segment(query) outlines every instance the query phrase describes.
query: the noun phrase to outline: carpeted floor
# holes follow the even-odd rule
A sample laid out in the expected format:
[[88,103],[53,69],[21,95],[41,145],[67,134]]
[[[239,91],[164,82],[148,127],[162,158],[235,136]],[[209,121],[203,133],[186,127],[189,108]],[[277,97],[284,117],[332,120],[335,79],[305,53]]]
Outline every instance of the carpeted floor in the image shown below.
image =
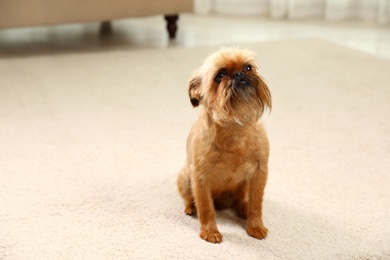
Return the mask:
[[224,237],[223,244],[210,244],[200,239],[198,219],[183,214],[183,203],[176,189],[176,176],[185,159],[185,139],[198,111],[191,107],[187,94],[187,81],[192,72],[214,48],[139,50],[97,50],[93,52],[0,58],[0,259],[258,259],[390,259],[390,62],[315,39],[264,43],[246,46],[256,52],[266,79],[273,95],[273,112],[264,119],[271,143],[270,170],[264,205],[264,221],[269,230],[269,237],[262,241],[251,238],[245,233],[245,223],[228,210],[217,213],[217,224]]

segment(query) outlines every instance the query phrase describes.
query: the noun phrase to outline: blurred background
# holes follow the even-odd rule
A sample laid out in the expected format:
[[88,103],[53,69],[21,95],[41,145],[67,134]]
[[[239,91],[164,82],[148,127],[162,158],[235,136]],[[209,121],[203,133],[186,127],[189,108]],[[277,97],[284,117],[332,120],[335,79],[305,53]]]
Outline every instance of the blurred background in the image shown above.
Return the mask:
[[[44,51],[59,51],[90,50],[98,48],[150,48],[185,47],[216,45],[225,45],[265,41],[270,41],[291,39],[316,38],[328,40],[379,56],[390,59],[390,0],[209,0],[129,1],[87,0],[80,1],[70,0],[65,2],[45,0],[25,1],[0,0],[0,55],[14,55],[35,54]],[[164,16],[173,14],[178,15],[177,32],[173,40],[168,37]],[[112,21],[109,23],[101,24],[105,21]]]

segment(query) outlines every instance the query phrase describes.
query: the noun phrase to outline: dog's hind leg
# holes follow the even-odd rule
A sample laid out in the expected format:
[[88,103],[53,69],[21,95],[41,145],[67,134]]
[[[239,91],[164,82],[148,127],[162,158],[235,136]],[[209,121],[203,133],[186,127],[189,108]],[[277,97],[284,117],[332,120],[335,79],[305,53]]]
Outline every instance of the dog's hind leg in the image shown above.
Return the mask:
[[177,184],[179,192],[183,198],[184,199],[185,207],[184,212],[188,215],[194,215],[196,212],[195,206],[194,199],[191,188],[191,180],[187,171],[186,167],[184,167],[179,174],[177,181]]
[[239,184],[239,185],[233,194],[234,200],[233,208],[235,209],[238,216],[244,219],[248,218],[247,217],[248,211],[248,187],[249,185],[247,180]]

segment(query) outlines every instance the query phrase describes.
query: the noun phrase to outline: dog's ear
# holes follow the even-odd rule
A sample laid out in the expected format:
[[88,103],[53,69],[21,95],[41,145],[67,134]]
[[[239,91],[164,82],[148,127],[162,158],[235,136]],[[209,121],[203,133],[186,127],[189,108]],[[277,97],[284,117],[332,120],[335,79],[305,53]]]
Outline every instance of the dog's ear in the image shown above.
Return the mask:
[[272,100],[270,91],[267,85],[261,77],[258,85],[258,94],[262,108],[261,107],[262,112],[267,108],[268,108],[270,112],[272,108]]
[[188,91],[190,100],[193,107],[197,107],[202,99],[203,98],[201,93],[200,91],[201,81],[201,77],[197,71],[190,79],[189,82],[189,87]]

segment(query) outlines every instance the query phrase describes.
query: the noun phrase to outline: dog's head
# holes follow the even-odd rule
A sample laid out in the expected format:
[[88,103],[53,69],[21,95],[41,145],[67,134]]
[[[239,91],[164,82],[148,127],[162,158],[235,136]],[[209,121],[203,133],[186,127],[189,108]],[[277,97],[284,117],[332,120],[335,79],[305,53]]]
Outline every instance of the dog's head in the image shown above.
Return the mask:
[[229,123],[237,123],[241,125],[252,122],[257,122],[266,108],[271,109],[271,95],[269,90],[259,73],[252,53],[246,50],[235,48],[225,48],[215,53],[211,54],[189,80],[189,94],[191,102],[194,107],[203,105],[211,116],[214,121],[222,125]]

